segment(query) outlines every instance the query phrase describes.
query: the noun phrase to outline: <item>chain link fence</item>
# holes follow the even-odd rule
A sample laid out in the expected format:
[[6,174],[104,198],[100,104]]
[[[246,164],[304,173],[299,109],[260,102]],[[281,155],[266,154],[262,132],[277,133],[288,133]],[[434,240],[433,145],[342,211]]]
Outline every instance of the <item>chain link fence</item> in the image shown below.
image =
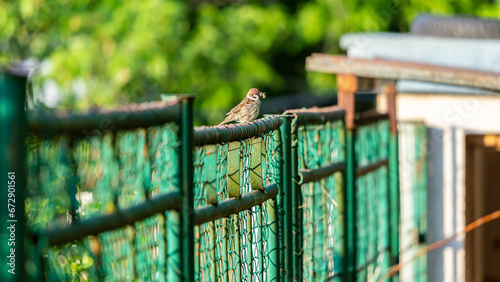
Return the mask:
[[[22,234],[27,242],[25,262],[27,278],[57,281],[74,280],[145,281],[261,281],[290,280],[322,281],[326,280],[347,281],[353,276],[359,281],[378,280],[397,259],[400,251],[393,246],[392,234],[400,230],[391,213],[399,213],[399,208],[391,199],[390,181],[391,144],[387,115],[368,113],[356,119],[357,128],[351,132],[345,126],[345,109],[338,107],[313,108],[287,111],[282,115],[267,116],[252,123],[211,127],[192,127],[192,97],[181,97],[170,101],[130,105],[113,110],[92,110],[86,113],[29,111],[24,126],[26,150],[25,169],[26,188],[21,195],[26,204],[27,231]],[[354,187],[347,180],[348,173],[354,173]],[[353,210],[353,217],[348,221],[347,210]]]

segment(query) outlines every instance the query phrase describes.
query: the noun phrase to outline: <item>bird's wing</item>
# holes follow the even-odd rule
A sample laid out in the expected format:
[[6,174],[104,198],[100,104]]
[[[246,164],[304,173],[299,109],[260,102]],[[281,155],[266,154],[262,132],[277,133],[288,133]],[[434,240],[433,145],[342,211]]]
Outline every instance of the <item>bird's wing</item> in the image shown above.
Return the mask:
[[225,115],[228,115],[237,113],[241,111],[243,105],[247,104],[249,99],[247,98],[249,97],[245,97],[241,102]]

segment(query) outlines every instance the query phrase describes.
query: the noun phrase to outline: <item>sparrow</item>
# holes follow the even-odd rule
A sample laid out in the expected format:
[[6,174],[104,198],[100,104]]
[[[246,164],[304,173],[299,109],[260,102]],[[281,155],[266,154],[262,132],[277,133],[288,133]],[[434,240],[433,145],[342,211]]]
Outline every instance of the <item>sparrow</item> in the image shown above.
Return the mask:
[[235,121],[239,123],[245,123],[253,121],[258,116],[260,108],[261,103],[260,98],[265,98],[265,93],[260,91],[255,88],[251,88],[248,92],[245,98],[235,107],[231,111],[226,114],[228,116],[218,125],[222,125],[228,122]]

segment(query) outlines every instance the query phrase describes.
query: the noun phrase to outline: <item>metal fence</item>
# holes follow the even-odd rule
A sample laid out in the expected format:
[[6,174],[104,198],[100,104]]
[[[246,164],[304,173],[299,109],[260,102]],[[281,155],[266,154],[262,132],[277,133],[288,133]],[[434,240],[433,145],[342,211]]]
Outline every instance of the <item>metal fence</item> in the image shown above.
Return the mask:
[[[314,54],[306,60],[306,70],[337,74],[338,107],[290,110],[281,115],[267,117],[248,124],[205,128],[192,128],[192,97],[185,96],[168,102],[131,105],[112,111],[92,110],[83,114],[67,113],[25,112],[26,75],[10,69],[0,71],[0,183],[9,183],[7,193],[0,193],[0,202],[9,203],[15,199],[16,203],[0,209],[0,247],[3,253],[15,253],[16,276],[9,275],[9,263],[0,264],[0,280],[103,280],[208,281],[331,280],[354,281],[377,280],[426,280],[425,236],[427,231],[426,192],[426,127],[421,123],[396,124],[396,81],[404,79],[469,86],[496,91],[500,89],[498,75],[484,72],[382,60],[365,60],[319,54]],[[356,114],[356,92],[374,92],[386,99],[387,115],[370,112]],[[8,231],[10,225],[16,225],[15,232]]]
[[31,278],[45,276],[48,281],[63,281],[77,279],[102,279],[120,281],[136,279],[142,280],[181,279],[184,249],[182,231],[184,218],[179,210],[187,207],[186,215],[190,210],[183,197],[183,171],[181,159],[184,152],[182,144],[183,136],[178,117],[181,111],[179,102],[174,102],[131,105],[117,110],[93,112],[84,114],[29,112],[26,166],[27,185],[26,194],[26,213],[28,230],[32,232],[36,244],[31,248],[32,262],[39,264]]
[[[283,121],[280,117],[267,117],[250,124],[219,127],[196,128],[194,135],[194,205],[199,216],[195,223],[195,266],[194,279],[202,281],[270,281],[280,276],[280,240],[278,207],[283,200],[277,197],[283,178],[283,159],[282,138],[280,134]],[[219,213],[209,213],[219,209]]]
[[[333,107],[290,110],[279,116],[268,116],[251,123],[216,127],[192,127],[192,97],[184,96],[170,101],[131,105],[113,110],[92,110],[86,113],[52,113],[33,111],[27,112],[27,121],[14,133],[27,140],[18,153],[26,149],[25,168],[26,189],[16,197],[25,200],[27,229],[23,235],[27,241],[24,278],[56,281],[80,279],[120,281],[136,280],[143,281],[252,281],[299,280],[316,281],[331,280],[354,281],[377,280],[399,259],[399,212],[397,170],[397,135],[391,134],[387,115],[368,112],[355,117],[349,126],[345,108]],[[23,112],[24,87],[5,87],[14,104]],[[23,168],[17,167],[21,177]]]
[[[401,281],[427,281],[427,255],[423,251],[426,247],[427,219],[427,128],[423,122],[404,122],[400,124],[400,153],[401,205],[401,262],[411,262],[401,270]],[[416,255],[422,253],[418,258],[412,260]]]
[[336,107],[288,110],[286,113],[294,116],[292,123],[292,159],[294,184],[293,189],[294,213],[294,276],[295,280],[319,281],[339,279],[344,271],[342,262],[345,252],[344,236],[345,232],[344,219],[344,199],[345,143],[344,109]]
[[391,225],[391,212],[398,212],[397,208],[391,206],[389,184],[389,125],[386,117],[379,116],[379,118],[367,121],[355,130],[355,155],[356,169],[355,218],[356,264],[356,269],[358,281],[378,281],[391,264],[390,229],[399,227]]

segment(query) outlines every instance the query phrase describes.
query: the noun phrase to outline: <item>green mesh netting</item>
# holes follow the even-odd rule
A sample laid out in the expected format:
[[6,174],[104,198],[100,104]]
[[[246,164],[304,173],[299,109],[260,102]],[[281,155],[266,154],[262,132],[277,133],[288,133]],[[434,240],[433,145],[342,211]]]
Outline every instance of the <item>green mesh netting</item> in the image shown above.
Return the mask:
[[[171,191],[178,191],[180,182],[178,128],[174,123],[160,126],[76,139],[64,135],[51,139],[31,137],[27,157],[27,174],[28,182],[27,213],[29,228],[34,231],[88,219],[98,215],[109,214]],[[180,267],[180,214],[176,211],[168,211],[116,230],[89,237],[59,247],[45,248],[41,260],[48,280],[68,280],[83,279],[121,281],[129,280],[148,281],[180,281],[182,273]],[[199,281],[269,281],[283,275],[285,252],[277,250],[293,247],[284,245],[283,224],[279,224],[279,237],[276,222],[284,219],[283,198],[282,192],[277,198],[230,216],[195,226],[195,277]],[[274,131],[255,138],[227,143],[194,147],[194,207],[199,208],[241,196],[275,183],[281,187],[282,167],[282,145],[279,131]],[[344,251],[344,231],[343,172],[338,172],[323,179],[301,185],[298,216],[300,224],[299,240],[301,248],[297,253],[302,269],[294,271],[308,281],[340,280],[342,276]],[[357,178],[356,241],[356,267],[358,281],[377,280],[390,265],[388,174],[386,165]],[[302,125],[297,128],[298,169],[317,169],[336,163],[345,162],[345,146],[344,125],[341,120],[318,125]],[[388,121],[360,127],[356,132],[356,161],[359,167],[373,164],[388,158],[389,138]],[[419,208],[415,213],[415,221],[421,221],[425,211]],[[416,193],[422,193],[423,181],[417,180]],[[43,239],[36,250],[44,250]],[[423,162],[420,155],[415,162]],[[280,264],[275,260],[279,255]]]
[[[344,237],[343,216],[343,198],[342,185],[343,177],[341,171],[315,182],[308,183],[301,185],[302,197],[301,216],[303,220],[302,232],[303,240],[303,278],[308,281],[338,280],[342,270],[343,244]],[[319,125],[306,125],[298,127],[298,145],[299,169],[313,169],[326,166],[333,163],[345,161],[345,142],[343,122],[337,121]]]
[[[389,228],[390,216],[388,178],[388,171],[387,166],[382,166],[376,170],[356,178],[356,195],[357,199],[356,212],[356,235],[357,247],[356,268],[358,281],[376,281],[390,266],[390,238]],[[387,120],[377,122],[377,123],[359,127],[356,132],[355,147],[356,160],[358,167],[366,166],[388,158],[389,138],[389,124]]]
[[412,259],[426,247],[425,236],[427,232],[427,168],[426,164],[427,152],[427,129],[424,123],[412,122],[404,122],[400,124],[400,136],[399,140],[400,156],[400,168],[401,210],[401,261],[405,262],[410,261],[402,269],[400,275],[400,281],[410,280],[415,281],[427,281],[427,256],[425,252],[416,259]]
[[[35,232],[49,227],[66,225],[73,221],[89,219],[96,215],[109,214],[145,200],[148,194],[152,196],[179,189],[177,125],[173,124],[148,128],[74,139],[64,135],[50,139],[32,136],[28,139],[27,162],[27,216],[28,228]],[[109,280],[119,281],[137,279],[143,281],[153,280],[160,281],[168,274],[172,277],[178,276],[178,254],[179,238],[176,225],[168,222],[176,219],[176,212],[172,211],[165,214],[158,214],[127,227],[93,236],[60,246],[49,248],[41,254],[47,280],[59,281],[80,279]]]
[[[195,253],[196,269],[195,278],[200,281],[269,281],[275,278],[267,271],[273,262],[272,252],[276,250],[275,246],[269,244],[270,237],[276,236],[276,230],[272,230],[272,223],[268,211],[277,207],[269,200],[248,210],[210,222],[205,223],[195,227]],[[279,162],[277,149],[281,144],[275,139],[276,133],[272,132],[261,137],[224,144],[208,145],[194,148],[194,202],[195,208],[201,207],[250,193],[256,189],[261,189],[272,183],[277,183],[279,175]]]

